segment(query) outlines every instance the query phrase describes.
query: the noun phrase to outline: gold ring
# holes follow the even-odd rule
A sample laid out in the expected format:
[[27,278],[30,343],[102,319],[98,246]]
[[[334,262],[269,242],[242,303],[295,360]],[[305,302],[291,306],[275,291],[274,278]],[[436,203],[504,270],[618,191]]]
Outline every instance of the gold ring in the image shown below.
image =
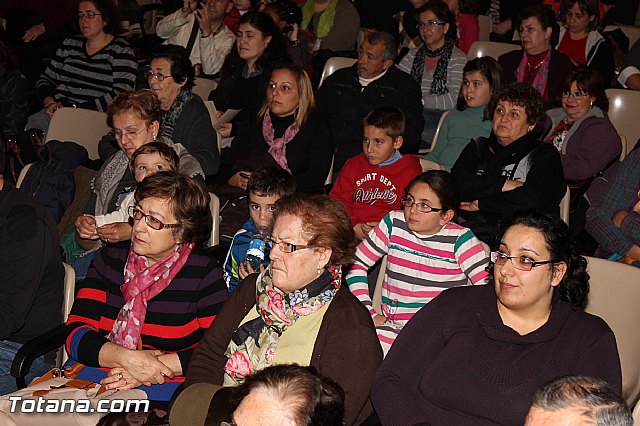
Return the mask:
[[123,374],[121,373],[119,373],[115,376],[119,379],[117,380],[122,380],[123,378]]

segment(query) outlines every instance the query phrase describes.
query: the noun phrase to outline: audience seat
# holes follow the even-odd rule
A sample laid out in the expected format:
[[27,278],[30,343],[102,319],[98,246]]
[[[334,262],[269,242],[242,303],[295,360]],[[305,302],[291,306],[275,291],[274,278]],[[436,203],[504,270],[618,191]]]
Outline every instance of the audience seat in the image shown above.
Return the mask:
[[622,368],[622,395],[630,407],[634,406],[640,396],[640,340],[638,336],[638,324],[640,324],[640,310],[637,305],[640,298],[640,269],[625,264],[587,256],[588,264],[588,272],[590,276],[590,289],[588,303],[585,311],[598,316],[605,320],[615,334],[618,349]]
[[210,200],[209,204],[212,217],[212,228],[211,235],[207,243],[207,247],[213,247],[219,245],[220,221],[220,201],[217,195],[213,193],[209,192]]
[[29,163],[24,166],[21,171],[16,182],[16,188],[20,188],[25,177],[28,171],[32,165],[34,163]]
[[203,101],[207,101],[210,93],[212,90],[216,89],[218,83],[215,80],[196,77],[194,82],[194,86],[192,90],[193,93],[198,95]]
[[608,25],[604,28],[604,32],[612,31],[620,28],[629,39],[629,49],[640,39],[640,27],[633,26],[613,25]]
[[320,80],[320,87],[323,81],[337,70],[343,68],[349,67],[356,63],[357,59],[353,58],[341,57],[331,57],[326,61]]
[[619,134],[622,146],[621,155],[620,153],[619,161],[623,161],[627,154],[627,153],[631,151],[628,149],[628,142],[625,136]]
[[640,111],[640,92],[631,90],[611,88],[605,91],[610,103],[608,115],[619,134],[623,135],[627,141],[627,153],[631,151],[640,137],[640,121],[638,118],[638,111]]
[[425,154],[431,152],[435,147],[440,130],[445,119],[445,118],[449,112],[449,111],[450,110],[444,111],[439,120],[437,126],[436,130],[433,137],[432,142],[430,147],[419,150],[420,155],[421,154]]
[[490,34],[492,30],[493,23],[492,18],[486,15],[478,15],[479,31],[479,36],[478,41],[490,41]]
[[569,225],[570,210],[570,198],[571,200],[570,192],[570,188],[567,186],[565,194],[560,203],[560,216],[563,221],[568,225]]
[[90,159],[99,159],[98,143],[103,136],[112,130],[107,124],[107,113],[80,108],[65,107],[58,110],[54,114],[50,123],[45,142],[51,140],[72,141],[86,148]]
[[480,57],[489,56],[497,60],[501,55],[512,51],[521,49],[521,46],[516,44],[503,43],[487,41],[477,41],[472,44],[467,56],[469,60]]

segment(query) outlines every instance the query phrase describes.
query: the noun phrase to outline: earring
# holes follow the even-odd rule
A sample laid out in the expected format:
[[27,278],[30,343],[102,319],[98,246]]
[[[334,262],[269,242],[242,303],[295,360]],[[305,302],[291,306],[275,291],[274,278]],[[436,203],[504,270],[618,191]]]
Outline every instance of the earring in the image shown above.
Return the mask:
[[323,269],[319,268],[317,270],[317,274],[319,277],[322,273],[322,270]]
[[594,103],[592,99],[590,102],[590,106],[592,107]]

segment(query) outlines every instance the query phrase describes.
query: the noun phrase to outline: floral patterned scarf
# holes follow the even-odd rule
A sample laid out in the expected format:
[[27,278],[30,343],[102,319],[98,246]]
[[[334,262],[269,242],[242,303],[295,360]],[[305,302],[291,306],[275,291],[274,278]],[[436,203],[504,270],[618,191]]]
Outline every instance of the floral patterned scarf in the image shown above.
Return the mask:
[[262,133],[264,138],[269,147],[268,151],[280,167],[290,173],[286,157],[286,145],[295,138],[300,129],[300,128],[295,121],[286,129],[282,137],[278,138],[275,138],[275,132],[268,108],[263,116]]
[[193,243],[179,244],[172,253],[162,260],[148,267],[146,257],[137,255],[131,247],[124,272],[125,283],[120,287],[125,300],[125,304],[118,313],[111,332],[108,337],[109,340],[126,348],[135,350],[138,344],[145,321],[147,306],[147,302],[166,288],[185,264],[194,247]]
[[[533,81],[531,84],[546,100],[545,91],[547,86],[547,82],[549,70],[549,64],[551,53],[551,49],[549,49],[543,61],[542,65],[537,68],[537,70],[531,70],[536,73]],[[526,72],[529,67],[528,62],[528,56],[526,52],[523,52],[523,56],[516,70],[516,77],[518,82],[525,82],[525,76]]]
[[225,353],[228,360],[224,368],[225,372],[238,384],[242,384],[244,380],[255,372],[263,369],[273,364],[276,350],[280,336],[301,316],[307,316],[317,311],[333,299],[341,284],[341,268],[337,266],[331,266],[316,279],[304,287],[291,293],[287,294],[273,286],[270,267],[266,269],[258,278],[256,284],[256,309],[260,316],[243,324],[234,333]]

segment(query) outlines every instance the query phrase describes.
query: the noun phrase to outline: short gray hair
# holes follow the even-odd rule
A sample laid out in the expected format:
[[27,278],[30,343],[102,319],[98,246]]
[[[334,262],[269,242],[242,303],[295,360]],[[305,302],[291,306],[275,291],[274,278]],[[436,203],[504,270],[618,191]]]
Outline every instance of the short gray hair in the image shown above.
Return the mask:
[[532,405],[547,411],[556,411],[572,407],[582,409],[581,413],[592,421],[597,426],[633,426],[633,419],[625,401],[602,380],[584,376],[565,376],[547,383],[534,392]]
[[368,43],[374,45],[381,41],[384,45],[384,50],[382,54],[382,60],[391,60],[395,62],[395,60],[398,54],[398,50],[399,46],[397,41],[394,36],[387,32],[383,31],[373,31],[367,35],[367,39]]

